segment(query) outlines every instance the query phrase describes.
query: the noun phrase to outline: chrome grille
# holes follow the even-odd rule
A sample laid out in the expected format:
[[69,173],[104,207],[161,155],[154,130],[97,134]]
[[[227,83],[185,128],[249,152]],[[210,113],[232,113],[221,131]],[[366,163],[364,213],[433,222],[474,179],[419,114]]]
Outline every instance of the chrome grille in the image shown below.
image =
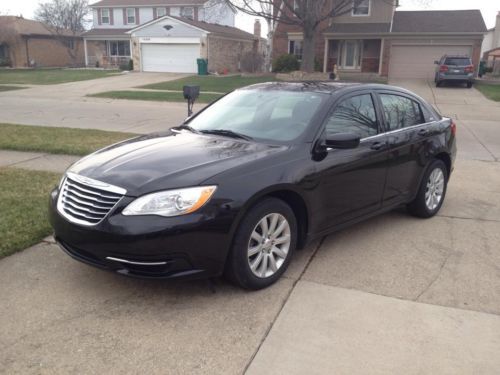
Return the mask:
[[96,225],[105,217],[125,194],[126,190],[109,184],[72,173],[67,173],[66,177],[61,187],[59,194],[57,207],[59,212],[69,220],[76,223],[84,225]]

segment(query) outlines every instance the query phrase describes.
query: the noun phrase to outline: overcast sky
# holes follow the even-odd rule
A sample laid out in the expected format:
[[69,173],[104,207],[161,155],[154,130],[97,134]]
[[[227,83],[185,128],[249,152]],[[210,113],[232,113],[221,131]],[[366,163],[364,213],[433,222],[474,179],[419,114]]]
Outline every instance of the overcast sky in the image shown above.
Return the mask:
[[[401,5],[400,10],[421,10],[460,9],[480,9],[488,29],[494,26],[497,12],[500,11],[500,2],[497,0],[408,0],[400,0]],[[33,17],[33,12],[36,8],[40,0],[0,0],[0,14],[6,14],[18,15],[22,14],[25,18],[29,18]],[[236,26],[251,32],[253,31],[253,26],[254,18],[239,13],[236,20]],[[91,0],[91,3],[97,1]]]

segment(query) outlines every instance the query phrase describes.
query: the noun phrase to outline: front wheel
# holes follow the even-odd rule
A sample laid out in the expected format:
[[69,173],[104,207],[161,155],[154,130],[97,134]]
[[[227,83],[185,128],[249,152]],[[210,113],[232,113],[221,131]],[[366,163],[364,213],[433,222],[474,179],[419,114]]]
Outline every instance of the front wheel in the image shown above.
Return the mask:
[[236,233],[226,267],[226,275],[236,284],[244,288],[256,290],[267,287],[277,281],[287,268],[297,243],[297,225],[295,216],[291,208],[284,202],[275,198],[267,198],[253,207],[243,219]]
[[429,166],[425,174],[416,197],[407,207],[410,213],[418,217],[427,218],[434,216],[440,209],[443,203],[446,193],[448,178],[447,168],[443,161],[439,160],[434,160]]
[[472,88],[473,84],[472,82],[467,82],[467,88]]

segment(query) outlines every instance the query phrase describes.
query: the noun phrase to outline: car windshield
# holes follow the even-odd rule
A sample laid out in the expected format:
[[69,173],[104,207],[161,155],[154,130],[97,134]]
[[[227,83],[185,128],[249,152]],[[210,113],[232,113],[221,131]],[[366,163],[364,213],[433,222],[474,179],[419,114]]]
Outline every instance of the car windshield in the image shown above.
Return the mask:
[[187,122],[192,129],[199,132],[216,134],[228,136],[239,136],[245,138],[284,142],[293,140],[303,134],[323,101],[327,96],[326,94],[311,92],[300,92],[280,90],[245,89],[235,91],[224,97]]
[[456,66],[467,66],[471,64],[469,58],[446,58],[445,63],[445,65]]

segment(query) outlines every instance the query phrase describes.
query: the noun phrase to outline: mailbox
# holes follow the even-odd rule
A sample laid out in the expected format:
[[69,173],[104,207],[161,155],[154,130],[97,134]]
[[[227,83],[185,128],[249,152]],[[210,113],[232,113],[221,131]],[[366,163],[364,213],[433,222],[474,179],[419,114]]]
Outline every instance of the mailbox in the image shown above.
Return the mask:
[[185,99],[189,101],[193,101],[194,102],[199,96],[200,90],[200,86],[192,85],[186,85],[184,86],[183,87],[183,94]]

